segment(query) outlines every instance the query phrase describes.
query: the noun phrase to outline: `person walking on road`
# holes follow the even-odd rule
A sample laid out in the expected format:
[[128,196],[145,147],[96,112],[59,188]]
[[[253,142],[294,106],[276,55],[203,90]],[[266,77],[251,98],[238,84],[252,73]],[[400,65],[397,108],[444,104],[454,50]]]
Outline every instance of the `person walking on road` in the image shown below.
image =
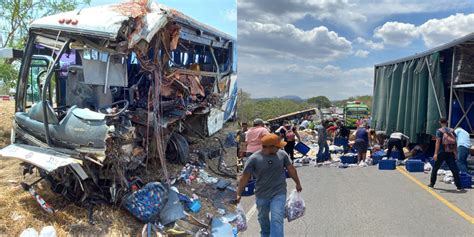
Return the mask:
[[288,171],[289,175],[295,182],[297,191],[301,193],[302,187],[296,169],[292,164],[287,153],[280,149],[287,144],[274,134],[267,134],[262,139],[263,148],[249,157],[244,169],[243,174],[239,182],[236,201],[239,203],[241,199],[241,194],[252,175],[256,178],[256,189],[255,193],[256,199],[256,204],[258,212],[258,219],[261,229],[260,233],[262,237],[284,237],[284,228],[285,208],[287,192],[286,176],[284,169]]
[[409,137],[400,132],[395,132],[391,134],[389,139],[388,142],[388,147],[387,156],[389,159],[393,148],[396,147],[400,154],[399,160],[405,160],[405,157],[403,149],[403,143],[406,142],[408,146]]
[[294,158],[294,148],[296,144],[296,139],[297,137],[300,142],[302,140],[301,139],[299,135],[298,130],[295,125],[290,125],[292,124],[288,123],[283,126],[280,127],[276,132],[280,134],[281,138],[286,142],[286,144],[283,149],[287,152],[293,162]]
[[455,136],[456,134],[457,150],[457,165],[460,171],[460,172],[467,173],[467,159],[470,153],[470,149],[472,145],[470,140],[469,133],[463,129],[459,127],[454,130]]
[[446,162],[453,175],[454,181],[458,191],[462,191],[459,174],[459,170],[456,164],[456,155],[457,151],[455,134],[453,129],[447,127],[447,121],[445,118],[441,118],[439,121],[441,128],[436,131],[436,141],[434,157],[435,163],[432,171],[431,172],[431,178],[430,182],[429,187],[434,188],[436,181],[437,177],[437,173],[439,169],[443,162]]
[[317,158],[324,160],[326,160],[329,156],[329,147],[327,142],[328,138],[326,127],[328,122],[323,120],[320,125],[317,126],[318,138],[318,144],[319,148],[317,156]]
[[255,152],[262,149],[262,145],[261,140],[266,134],[269,134],[268,130],[264,127],[264,121],[261,119],[255,119],[253,124],[254,126],[247,131],[246,136],[247,149],[246,150],[246,157],[248,157]]
[[365,161],[369,143],[369,137],[367,129],[363,126],[365,125],[362,125],[357,129],[356,134],[356,138],[354,146],[357,151],[358,155],[357,154],[358,160],[358,164],[362,161],[366,162]]

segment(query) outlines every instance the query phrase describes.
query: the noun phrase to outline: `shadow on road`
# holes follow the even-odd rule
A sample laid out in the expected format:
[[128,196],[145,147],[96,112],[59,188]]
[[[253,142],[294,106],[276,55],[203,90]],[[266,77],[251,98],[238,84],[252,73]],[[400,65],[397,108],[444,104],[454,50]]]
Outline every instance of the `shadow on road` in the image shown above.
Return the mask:
[[441,193],[453,193],[460,194],[467,193],[467,190],[457,191],[458,190],[448,189],[438,188],[434,188],[434,190],[438,190],[443,192]]

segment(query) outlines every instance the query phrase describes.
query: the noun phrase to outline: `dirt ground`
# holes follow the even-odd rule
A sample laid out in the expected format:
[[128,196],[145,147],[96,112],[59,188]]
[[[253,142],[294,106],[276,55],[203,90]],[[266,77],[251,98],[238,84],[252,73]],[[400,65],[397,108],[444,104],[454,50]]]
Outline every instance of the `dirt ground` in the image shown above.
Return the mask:
[[[32,227],[39,231],[45,226],[52,225],[59,236],[139,236],[142,228],[143,224],[123,209],[107,205],[96,207],[94,213],[95,226],[88,224],[87,211],[86,209],[67,202],[60,196],[51,191],[46,183],[41,182],[36,187],[36,191],[50,204],[56,209],[55,214],[49,214],[44,211],[29,194],[21,189],[20,182],[32,182],[35,177],[23,178],[19,160],[0,160],[0,236],[17,236],[27,228]],[[218,210],[213,206],[214,199],[208,188],[202,185],[193,184],[192,188],[181,183],[177,189],[187,194],[197,193],[200,197],[202,202],[202,210],[194,216],[202,221],[208,213],[215,214]],[[14,101],[0,101],[0,149],[10,143],[10,133],[14,108]],[[229,168],[235,170],[235,148],[226,148],[225,161]],[[228,131],[235,131],[235,124],[229,123],[220,133],[215,135],[225,141]],[[180,171],[181,166],[172,165],[168,166],[171,173]],[[208,167],[217,167],[216,160],[207,162],[209,173],[214,176]],[[216,143],[216,139],[210,138],[202,144]],[[224,204],[229,208],[229,203]],[[232,180],[234,186],[236,181]]]

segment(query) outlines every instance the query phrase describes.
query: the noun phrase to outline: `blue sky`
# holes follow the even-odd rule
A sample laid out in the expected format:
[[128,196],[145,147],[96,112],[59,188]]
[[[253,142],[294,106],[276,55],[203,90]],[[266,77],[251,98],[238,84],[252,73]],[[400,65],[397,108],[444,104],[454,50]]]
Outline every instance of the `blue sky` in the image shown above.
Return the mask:
[[321,95],[326,96],[333,100],[342,99],[356,95],[372,94],[373,65],[424,51],[428,49],[463,36],[474,31],[474,0],[435,0],[427,1],[405,0],[265,0],[238,0],[239,75],[239,85],[253,97],[273,97],[287,95],[297,95],[303,98]]
[[[235,37],[237,36],[237,23],[236,0],[161,0],[156,2],[160,3],[173,8],[199,21],[218,29]],[[107,4],[125,2],[118,0],[91,0],[91,6],[94,6]]]

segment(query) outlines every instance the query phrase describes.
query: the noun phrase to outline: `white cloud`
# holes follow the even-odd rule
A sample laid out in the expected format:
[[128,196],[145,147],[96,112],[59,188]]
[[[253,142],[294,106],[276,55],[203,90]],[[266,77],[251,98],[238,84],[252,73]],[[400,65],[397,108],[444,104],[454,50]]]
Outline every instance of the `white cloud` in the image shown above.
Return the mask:
[[253,21],[280,24],[292,23],[305,17],[308,16],[318,20],[325,20],[346,26],[356,30],[367,21],[367,17],[353,9],[354,5],[347,0],[296,0],[292,1],[284,0],[238,0],[238,9],[239,19],[244,19],[248,21]]
[[384,45],[383,42],[375,42],[371,40],[367,40],[361,37],[357,37],[354,41],[354,42],[362,45],[373,50],[380,50],[384,49]]
[[223,15],[225,19],[229,21],[236,22],[237,20],[237,9],[235,8],[231,8],[233,9],[228,9],[223,12]]
[[271,23],[250,22],[241,20],[238,25],[239,29],[239,44],[245,46],[244,48],[250,49],[254,51],[253,53],[265,53],[274,57],[295,57],[310,60],[329,61],[341,58],[349,55],[352,51],[352,46],[350,41],[325,27],[321,26],[306,31],[298,28],[291,24],[278,25]]
[[320,20],[336,20],[339,22],[342,20],[349,21],[364,22],[367,20],[365,16],[353,10],[353,5],[347,0],[297,0],[293,1],[283,0],[239,0],[238,2],[239,14],[242,14],[247,20],[251,19],[264,21],[267,22],[283,22],[288,23],[292,21],[300,19],[308,15]]
[[369,51],[363,50],[357,50],[354,55],[357,57],[363,58],[367,58],[369,54]]
[[462,14],[456,14],[442,19],[433,19],[429,20],[420,26],[418,28],[425,43],[426,47],[432,47],[437,46],[441,44],[449,42],[457,38],[461,37],[470,33],[474,32],[473,28],[474,24],[474,14],[470,14],[466,15]]
[[408,46],[411,42],[419,37],[419,32],[416,26],[412,24],[408,23],[394,22],[387,22],[380,27],[379,27],[374,30],[374,37],[382,39],[384,43],[392,45],[401,46]]
[[[422,38],[426,46],[430,48],[449,42],[473,32],[472,27],[474,24],[474,13],[465,15],[466,14],[459,13],[445,18],[437,19],[431,19],[418,26],[409,23],[393,22],[388,22],[374,30],[374,37],[382,39],[384,43],[399,46],[407,46],[416,39]],[[366,40],[359,37],[354,41],[367,46],[370,44]]]

